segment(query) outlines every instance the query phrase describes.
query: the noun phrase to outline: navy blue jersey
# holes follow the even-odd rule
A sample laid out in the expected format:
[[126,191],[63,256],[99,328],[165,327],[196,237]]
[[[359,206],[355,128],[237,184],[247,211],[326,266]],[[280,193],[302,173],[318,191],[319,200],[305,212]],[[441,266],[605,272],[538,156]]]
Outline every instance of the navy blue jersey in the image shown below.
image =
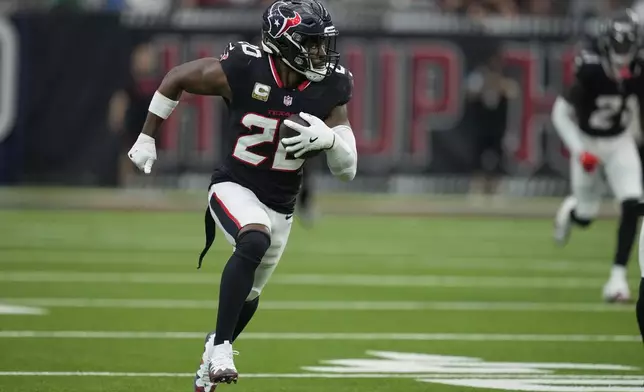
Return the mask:
[[606,71],[607,65],[603,62],[601,57],[594,49],[582,50],[575,60],[575,78],[573,84],[564,94],[564,98],[574,107],[577,122],[582,132],[595,137],[606,137],[618,135],[626,130],[633,116],[628,104],[629,100],[641,95],[643,83],[642,66],[642,61],[639,56],[631,64],[629,68],[623,70],[623,79],[619,80],[609,77]]
[[294,114],[305,112],[326,120],[334,108],[348,103],[351,98],[353,85],[352,76],[346,68],[338,65],[333,73],[322,81],[317,83],[306,81],[294,89],[284,88],[277,71],[274,58],[257,47],[246,42],[230,43],[220,60],[232,92],[232,100],[228,102],[229,120],[224,133],[232,148],[212,177],[212,183],[231,181],[239,184],[253,191],[259,200],[275,211],[288,214],[293,212],[297,195],[301,186],[303,159],[287,159],[285,148],[278,141],[278,130],[282,121]]

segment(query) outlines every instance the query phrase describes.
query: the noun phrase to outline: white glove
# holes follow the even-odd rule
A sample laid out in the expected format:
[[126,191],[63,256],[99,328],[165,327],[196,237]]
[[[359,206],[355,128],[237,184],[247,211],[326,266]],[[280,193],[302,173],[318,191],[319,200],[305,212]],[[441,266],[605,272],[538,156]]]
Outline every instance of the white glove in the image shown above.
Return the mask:
[[281,143],[286,147],[285,149],[287,153],[293,153],[294,157],[297,158],[310,151],[325,150],[331,148],[335,142],[335,132],[325,124],[322,120],[315,116],[303,112],[299,113],[300,117],[310,124],[308,127],[293,122],[289,120],[284,121],[285,125],[301,133],[293,137],[281,139]]
[[141,133],[128,153],[130,159],[139,169],[144,171],[144,173],[149,174],[153,165],[157,158],[154,138],[148,135]]

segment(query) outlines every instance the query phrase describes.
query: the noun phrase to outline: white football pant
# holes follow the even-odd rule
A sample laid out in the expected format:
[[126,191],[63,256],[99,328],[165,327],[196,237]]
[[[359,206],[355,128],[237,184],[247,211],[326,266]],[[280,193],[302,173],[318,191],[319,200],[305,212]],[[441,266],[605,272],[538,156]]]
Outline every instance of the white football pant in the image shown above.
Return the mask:
[[222,231],[231,245],[235,246],[237,233],[243,227],[250,224],[258,224],[266,226],[270,230],[271,244],[255,273],[255,277],[253,287],[246,301],[251,301],[259,296],[276,267],[286,246],[293,221],[292,215],[281,214],[269,208],[260,201],[252,191],[238,184],[230,182],[225,182],[212,185],[208,193],[209,208],[218,228]]
[[577,201],[576,214],[578,218],[591,220],[597,216],[601,203],[603,179],[602,171],[613,194],[617,201],[621,202],[628,199],[640,199],[642,195],[642,172],[641,163],[635,141],[630,133],[626,133],[613,137],[595,138],[585,135],[581,135],[585,151],[589,152],[597,156],[600,161],[600,166],[592,173],[586,173],[578,159],[571,159],[571,172],[572,192]]

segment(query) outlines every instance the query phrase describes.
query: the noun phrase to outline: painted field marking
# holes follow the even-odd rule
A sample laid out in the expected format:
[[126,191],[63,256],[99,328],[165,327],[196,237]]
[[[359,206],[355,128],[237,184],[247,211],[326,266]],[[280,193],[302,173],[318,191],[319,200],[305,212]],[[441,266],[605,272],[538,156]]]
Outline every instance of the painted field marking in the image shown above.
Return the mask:
[[31,307],[0,303],[0,315],[43,315],[47,313],[46,309]]
[[[393,287],[449,287],[458,288],[517,289],[552,288],[563,289],[596,289],[605,283],[605,279],[601,278],[537,277],[483,276],[401,275],[369,275],[351,274],[347,275],[321,274],[278,274],[271,279],[271,285],[302,286],[320,286]],[[204,273],[124,273],[102,272],[98,273],[70,271],[63,272],[47,271],[1,271],[0,276],[0,281],[10,282],[57,283],[152,284],[218,285],[220,275]]]
[[[390,373],[368,374],[304,373],[250,373],[248,374],[242,374],[239,378],[273,378],[304,379],[327,378],[332,379],[337,378],[341,379],[350,378],[362,379],[381,378],[401,378],[405,379],[410,378],[414,379],[418,378],[427,379],[461,379],[471,377],[478,379],[485,379],[489,378],[494,379],[504,376],[503,374],[487,375],[474,375],[470,376],[461,374],[443,374],[439,375],[431,374],[408,374]],[[148,377],[189,378],[194,377],[195,373],[149,372],[99,372],[85,371],[69,372],[59,371],[55,372],[41,371],[0,371],[0,377],[12,376],[23,377],[45,376],[48,377]],[[641,376],[600,375],[596,376],[585,375],[575,376],[569,376],[563,375],[556,378],[563,380],[569,379],[592,380],[596,379],[609,381],[628,382],[635,381],[639,382],[643,381]],[[512,374],[512,377],[521,378],[537,379],[541,378],[546,379],[550,379],[554,376],[550,375],[539,376],[535,375],[525,376]]]
[[[625,342],[641,342],[641,337],[636,335],[566,335],[544,334],[479,334],[457,333],[342,333],[264,332],[248,332],[243,335],[243,340],[286,340],[305,341],[328,340],[351,341],[474,341],[489,342],[493,341],[516,342]],[[17,338],[53,338],[76,339],[158,339],[165,340],[188,339],[204,339],[206,332],[166,332],[144,331],[64,331],[6,330],[0,332],[0,338],[12,339]]]
[[[364,311],[412,311],[425,310],[448,311],[490,311],[533,312],[581,312],[600,313],[633,312],[633,306],[628,304],[576,303],[522,302],[495,301],[487,302],[447,301],[291,301],[264,301],[261,306],[263,310],[311,310]],[[73,308],[108,308],[131,309],[217,309],[218,302],[214,300],[143,299],[81,298],[0,298],[0,303],[28,306]]]
[[[577,272],[581,270],[606,274],[608,270],[605,261],[582,261],[539,259],[528,259],[501,257],[452,257],[428,258],[423,255],[415,253],[393,253],[385,255],[390,257],[386,259],[369,259],[369,265],[385,265],[412,266],[453,270],[461,269],[468,270],[533,271],[542,272],[573,271]],[[41,258],[30,256],[29,261],[22,257],[14,258],[7,256],[0,259],[0,264],[65,264],[88,265],[150,265],[173,266],[185,266],[185,261],[180,261],[156,258],[135,258],[128,259],[121,256],[98,259],[89,256],[77,259],[71,259],[67,257],[53,258]],[[299,251],[291,250],[288,254],[342,256],[347,258],[383,256],[383,252],[344,252],[332,249],[320,252],[316,251]],[[367,264],[366,260],[357,262]],[[4,251],[0,249],[0,255]],[[302,259],[305,263],[307,258]],[[89,251],[85,253],[93,253]]]

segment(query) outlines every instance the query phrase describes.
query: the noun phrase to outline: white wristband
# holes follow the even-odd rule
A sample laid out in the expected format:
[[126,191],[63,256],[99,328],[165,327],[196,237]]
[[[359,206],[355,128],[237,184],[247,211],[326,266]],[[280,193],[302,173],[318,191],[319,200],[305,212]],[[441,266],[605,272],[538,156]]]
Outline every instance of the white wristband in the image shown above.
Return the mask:
[[162,94],[158,91],[156,91],[150,103],[148,111],[152,113],[163,119],[167,119],[174,110],[179,103],[178,101],[171,100]]

